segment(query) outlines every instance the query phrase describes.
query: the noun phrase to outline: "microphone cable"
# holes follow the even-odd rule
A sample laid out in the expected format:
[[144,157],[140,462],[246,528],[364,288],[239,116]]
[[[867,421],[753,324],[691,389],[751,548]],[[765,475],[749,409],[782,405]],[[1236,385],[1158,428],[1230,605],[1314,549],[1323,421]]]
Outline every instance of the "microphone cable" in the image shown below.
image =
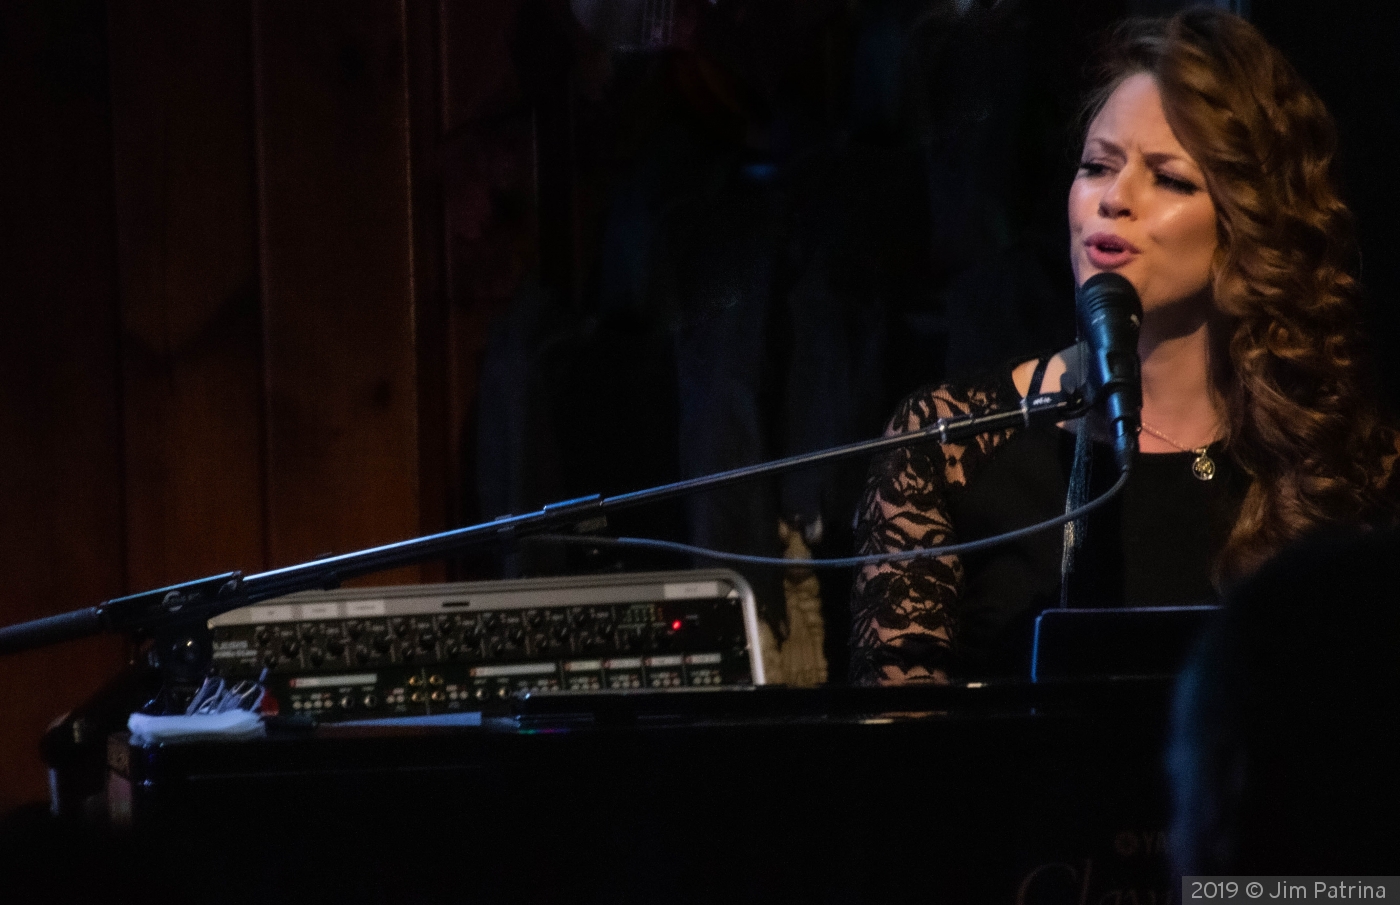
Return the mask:
[[1116,483],[1100,495],[1078,507],[1063,514],[1031,525],[990,537],[956,544],[850,557],[810,559],[792,559],[727,552],[676,542],[654,539],[625,537],[613,538],[581,535],[543,534],[519,538],[521,543],[532,541],[577,545],[649,549],[688,554],[721,562],[759,566],[837,569],[894,562],[920,558],[960,555],[986,549],[1059,527],[1085,516],[1105,504],[1122,491],[1132,470],[1130,462],[1121,472]]

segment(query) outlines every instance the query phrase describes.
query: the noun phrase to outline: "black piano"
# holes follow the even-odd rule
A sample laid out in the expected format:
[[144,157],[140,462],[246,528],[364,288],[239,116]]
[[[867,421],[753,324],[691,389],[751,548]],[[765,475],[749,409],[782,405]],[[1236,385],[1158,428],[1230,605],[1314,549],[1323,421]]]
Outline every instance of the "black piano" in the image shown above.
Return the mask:
[[486,903],[545,902],[738,902],[1159,903],[1173,900],[1165,849],[1167,798],[1162,756],[1170,682],[1161,677],[964,684],[890,689],[765,687],[522,695],[480,716],[311,724],[292,719],[271,721],[266,739],[133,745],[125,732],[107,737],[107,774],[86,808],[104,810],[112,843],[126,853],[105,889],[166,890],[188,902]]

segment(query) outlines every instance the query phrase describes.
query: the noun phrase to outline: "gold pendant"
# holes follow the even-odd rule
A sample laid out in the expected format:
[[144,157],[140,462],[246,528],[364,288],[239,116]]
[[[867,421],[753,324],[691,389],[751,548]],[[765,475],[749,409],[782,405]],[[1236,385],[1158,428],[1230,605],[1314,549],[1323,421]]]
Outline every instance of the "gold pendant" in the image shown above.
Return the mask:
[[1193,451],[1197,457],[1192,464],[1192,470],[1195,477],[1201,481],[1211,481],[1216,473],[1216,465],[1207,453],[1208,447],[1202,447]]

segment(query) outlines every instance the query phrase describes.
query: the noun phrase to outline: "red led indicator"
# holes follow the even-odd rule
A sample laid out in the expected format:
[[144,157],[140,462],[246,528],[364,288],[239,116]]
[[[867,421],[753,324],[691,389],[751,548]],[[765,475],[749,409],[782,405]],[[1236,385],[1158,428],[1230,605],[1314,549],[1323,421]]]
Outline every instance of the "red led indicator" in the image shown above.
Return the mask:
[[674,633],[674,631],[680,631],[683,626],[682,620],[676,618],[671,624],[671,629]]

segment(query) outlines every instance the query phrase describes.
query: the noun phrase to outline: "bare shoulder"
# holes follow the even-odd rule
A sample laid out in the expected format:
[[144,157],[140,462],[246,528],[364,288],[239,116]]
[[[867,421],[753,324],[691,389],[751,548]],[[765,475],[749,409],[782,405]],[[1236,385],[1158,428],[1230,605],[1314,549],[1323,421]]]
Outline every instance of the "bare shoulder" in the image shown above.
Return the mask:
[[[1061,389],[1063,377],[1068,367],[1063,353],[1056,353],[1048,363],[1041,387],[1041,392],[1056,392]],[[1012,380],[1018,392],[1024,397],[1028,392],[1038,360],[1032,359],[1015,366],[1012,373]]]
[[[1013,406],[1027,392],[1037,361],[1031,360],[1013,368],[1012,383],[1017,396],[1009,399],[1006,370],[983,371],[965,379],[927,385],[904,398],[886,425],[885,434],[890,435],[920,430],[940,419],[958,418],[974,414],[984,414],[1002,407]],[[1067,371],[1067,361],[1058,354],[1048,362],[1046,375],[1042,382],[1042,392],[1057,391],[1061,385],[1061,378]]]

